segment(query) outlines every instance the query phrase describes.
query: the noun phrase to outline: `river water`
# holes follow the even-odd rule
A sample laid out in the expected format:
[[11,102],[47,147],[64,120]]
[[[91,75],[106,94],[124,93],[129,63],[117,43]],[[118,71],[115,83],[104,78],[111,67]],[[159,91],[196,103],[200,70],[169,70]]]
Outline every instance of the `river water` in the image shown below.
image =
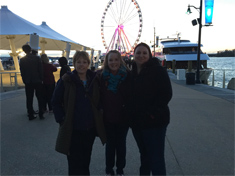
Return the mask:
[[[210,57],[210,59],[207,63],[208,68],[213,68],[214,72],[214,86],[222,88],[223,86],[223,79],[225,73],[225,88],[227,88],[227,86],[231,78],[235,78],[235,57]],[[213,72],[212,72],[209,78],[208,83],[210,85],[212,85],[212,82]]]

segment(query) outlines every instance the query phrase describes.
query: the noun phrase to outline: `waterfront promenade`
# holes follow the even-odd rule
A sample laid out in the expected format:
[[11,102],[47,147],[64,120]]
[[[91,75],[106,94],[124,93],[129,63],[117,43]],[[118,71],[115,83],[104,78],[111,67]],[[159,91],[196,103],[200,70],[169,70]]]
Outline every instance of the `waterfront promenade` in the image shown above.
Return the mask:
[[[200,84],[194,85],[186,85],[184,81],[176,80],[176,76],[169,72],[172,81],[173,93],[173,98],[169,105],[171,112],[171,122],[168,128],[166,139],[166,152],[165,150],[167,173],[169,175],[234,175],[234,91],[220,88],[215,88],[205,85]],[[54,117],[50,114],[45,115],[46,119],[42,120],[36,119],[32,121],[28,121],[26,110],[24,89],[13,91],[0,94],[1,112],[1,175],[67,175],[67,161],[65,156],[54,151],[55,142],[58,130],[58,124],[54,121]],[[126,175],[138,175],[139,159],[139,153],[130,129],[127,140],[127,162],[125,170]],[[104,170],[104,148],[99,140],[100,139],[96,139],[93,150],[90,168],[92,175],[105,175]]]

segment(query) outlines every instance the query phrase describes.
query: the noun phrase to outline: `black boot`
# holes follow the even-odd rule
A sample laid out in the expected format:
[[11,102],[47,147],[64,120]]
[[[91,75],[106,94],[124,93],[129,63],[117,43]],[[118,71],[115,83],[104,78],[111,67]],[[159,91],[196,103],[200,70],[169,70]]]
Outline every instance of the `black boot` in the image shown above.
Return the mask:
[[46,118],[42,115],[39,116],[40,120],[42,120]]
[[37,118],[37,115],[33,114],[34,115],[28,115],[29,119],[29,120],[33,120]]

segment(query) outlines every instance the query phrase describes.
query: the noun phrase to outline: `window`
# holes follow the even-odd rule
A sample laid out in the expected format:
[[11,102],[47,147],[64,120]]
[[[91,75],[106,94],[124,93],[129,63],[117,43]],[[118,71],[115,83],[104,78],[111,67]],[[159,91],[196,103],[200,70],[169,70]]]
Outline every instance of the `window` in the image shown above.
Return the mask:
[[[167,55],[170,54],[197,54],[197,47],[174,47],[172,48],[163,48],[163,53]],[[202,51],[199,52],[202,53]]]

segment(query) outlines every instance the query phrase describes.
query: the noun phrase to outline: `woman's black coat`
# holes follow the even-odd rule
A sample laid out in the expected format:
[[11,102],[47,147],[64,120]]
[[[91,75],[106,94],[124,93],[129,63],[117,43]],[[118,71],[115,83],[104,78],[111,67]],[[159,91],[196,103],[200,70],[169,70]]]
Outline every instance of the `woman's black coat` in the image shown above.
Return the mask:
[[172,89],[170,80],[166,69],[161,66],[156,58],[151,58],[143,67],[138,75],[136,65],[134,62],[131,78],[131,97],[127,108],[129,112],[130,118],[130,124],[132,128],[139,128],[143,129],[160,127],[168,125],[170,120],[170,113],[169,109],[168,104],[172,97]]

